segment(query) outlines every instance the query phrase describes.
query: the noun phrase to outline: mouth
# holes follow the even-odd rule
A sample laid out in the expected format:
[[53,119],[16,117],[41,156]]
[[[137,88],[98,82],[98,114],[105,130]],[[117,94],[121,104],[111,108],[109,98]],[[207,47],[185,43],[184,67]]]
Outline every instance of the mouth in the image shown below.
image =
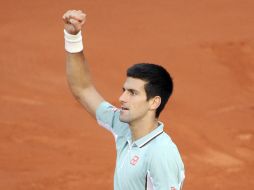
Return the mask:
[[129,109],[123,106],[121,106],[121,109],[122,111],[129,110]]

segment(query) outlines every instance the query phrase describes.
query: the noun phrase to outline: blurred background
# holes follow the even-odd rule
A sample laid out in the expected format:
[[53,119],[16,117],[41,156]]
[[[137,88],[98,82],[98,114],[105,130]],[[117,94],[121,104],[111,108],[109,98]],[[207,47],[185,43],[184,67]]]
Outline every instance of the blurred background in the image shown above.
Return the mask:
[[70,93],[65,74],[65,58],[62,15],[68,9],[81,9],[87,13],[87,21],[83,30],[85,51],[96,86],[105,99],[118,106],[118,101],[125,78],[126,69],[134,63],[147,62],[160,64],[167,68],[173,77],[175,85],[174,93],[160,119],[166,125],[165,129],[178,146],[186,166],[186,178],[183,189],[200,190],[253,189],[254,183],[254,67],[254,0],[131,0],[75,0],[71,1],[63,0],[50,1],[46,0],[10,0],[1,2],[0,33],[0,154],[0,189],[9,190],[71,190],[96,189],[112,190],[115,161],[115,148],[113,136],[99,126],[75,100]]

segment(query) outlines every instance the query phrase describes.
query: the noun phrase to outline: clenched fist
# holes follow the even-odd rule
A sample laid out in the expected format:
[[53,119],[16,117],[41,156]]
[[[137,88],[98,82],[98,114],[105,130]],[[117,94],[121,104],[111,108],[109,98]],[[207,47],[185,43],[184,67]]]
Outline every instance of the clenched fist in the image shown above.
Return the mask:
[[86,14],[79,10],[69,10],[63,15],[64,27],[66,31],[70,34],[76,35],[81,29],[85,22],[86,18]]

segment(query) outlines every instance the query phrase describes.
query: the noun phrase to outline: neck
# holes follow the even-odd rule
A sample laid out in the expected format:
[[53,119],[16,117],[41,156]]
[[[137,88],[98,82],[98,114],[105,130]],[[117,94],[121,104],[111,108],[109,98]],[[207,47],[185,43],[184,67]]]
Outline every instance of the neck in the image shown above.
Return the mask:
[[144,136],[148,134],[156,128],[157,128],[158,124],[158,120],[155,118],[151,118],[153,119],[143,119],[135,121],[134,121],[129,125],[132,135],[132,141],[135,141]]

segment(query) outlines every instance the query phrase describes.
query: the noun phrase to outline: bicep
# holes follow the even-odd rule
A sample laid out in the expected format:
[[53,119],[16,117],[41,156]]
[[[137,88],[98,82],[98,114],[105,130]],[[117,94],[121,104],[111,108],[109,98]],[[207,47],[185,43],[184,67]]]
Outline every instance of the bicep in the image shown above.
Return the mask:
[[88,87],[80,91],[79,96],[80,97],[77,97],[78,100],[85,109],[95,118],[96,118],[96,111],[99,106],[104,100],[103,98],[98,92],[95,88],[95,87],[91,85],[91,86]]

